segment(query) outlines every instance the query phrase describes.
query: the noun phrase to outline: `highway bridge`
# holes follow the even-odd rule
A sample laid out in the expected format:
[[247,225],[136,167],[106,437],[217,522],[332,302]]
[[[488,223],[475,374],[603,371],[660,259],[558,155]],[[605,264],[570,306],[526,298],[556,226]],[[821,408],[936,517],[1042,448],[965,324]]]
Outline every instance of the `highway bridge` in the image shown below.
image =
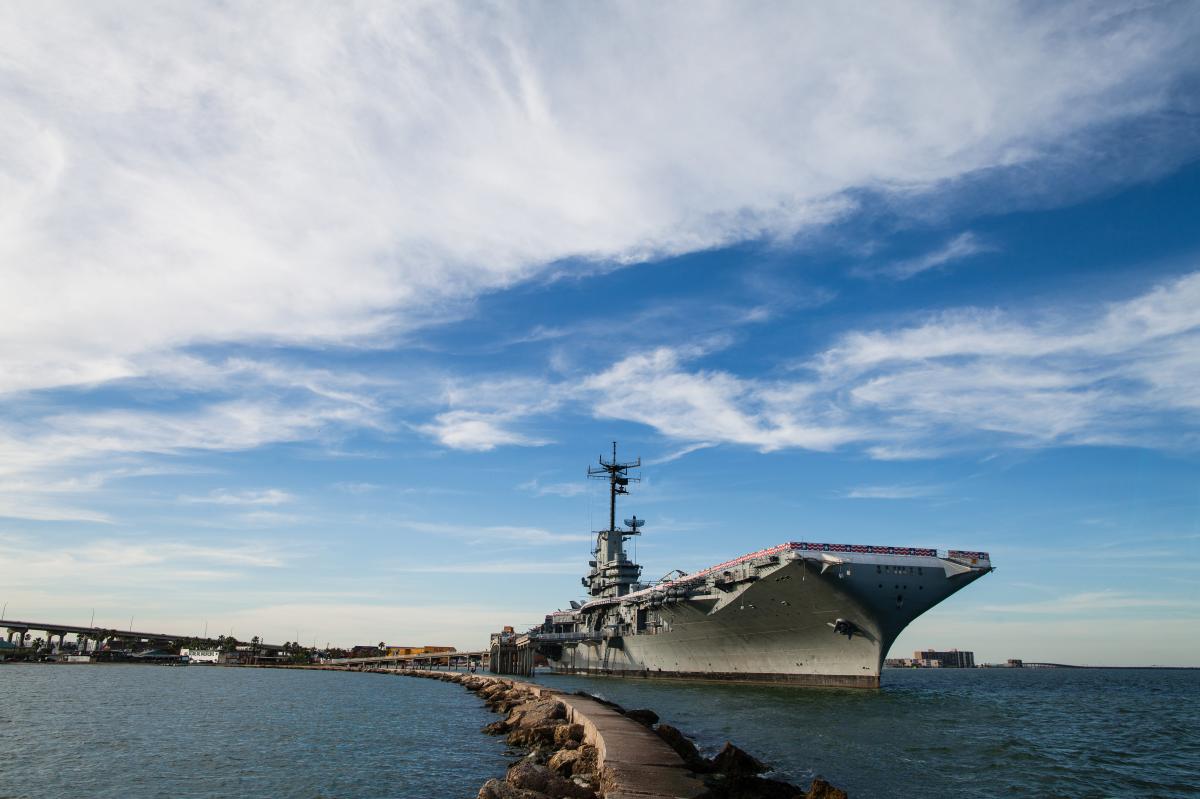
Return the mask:
[[[104,627],[63,624],[47,622],[0,619],[0,629],[7,629],[7,642],[11,645],[16,637],[20,646],[24,646],[25,640],[30,633],[44,632],[47,642],[51,642],[54,637],[58,637],[58,647],[61,648],[67,635],[76,635],[83,641],[95,642],[95,649],[100,649],[110,641],[142,641],[165,644],[197,638],[193,635],[113,629]],[[266,650],[275,650],[281,648],[277,645],[259,644],[260,648]]]

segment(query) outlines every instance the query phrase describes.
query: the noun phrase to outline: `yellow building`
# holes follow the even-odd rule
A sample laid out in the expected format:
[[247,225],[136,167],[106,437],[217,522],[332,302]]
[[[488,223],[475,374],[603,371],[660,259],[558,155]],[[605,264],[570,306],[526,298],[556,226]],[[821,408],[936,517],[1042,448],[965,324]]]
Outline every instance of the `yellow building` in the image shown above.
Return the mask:
[[455,647],[425,645],[427,646],[388,646],[386,649],[386,656],[391,657],[450,652],[456,652]]

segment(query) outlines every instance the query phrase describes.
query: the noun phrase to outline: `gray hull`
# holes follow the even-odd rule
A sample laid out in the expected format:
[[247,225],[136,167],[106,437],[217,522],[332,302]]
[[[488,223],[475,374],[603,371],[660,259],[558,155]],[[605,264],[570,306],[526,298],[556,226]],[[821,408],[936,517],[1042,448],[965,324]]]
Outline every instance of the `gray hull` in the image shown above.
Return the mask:
[[565,640],[542,649],[554,671],[636,677],[878,688],[883,660],[896,636],[916,617],[987,572],[991,566],[973,566],[940,557],[845,555],[835,557],[789,554],[770,563],[747,562],[722,573],[731,578],[723,583],[710,580],[678,601],[649,605],[644,597],[629,597],[602,610],[610,621],[619,614],[630,623],[606,626],[576,641]]

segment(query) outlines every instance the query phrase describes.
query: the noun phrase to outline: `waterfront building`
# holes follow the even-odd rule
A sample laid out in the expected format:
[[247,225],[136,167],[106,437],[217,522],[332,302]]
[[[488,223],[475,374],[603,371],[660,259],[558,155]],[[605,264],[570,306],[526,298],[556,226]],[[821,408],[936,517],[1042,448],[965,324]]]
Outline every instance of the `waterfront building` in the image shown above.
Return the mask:
[[386,646],[384,654],[389,657],[396,657],[425,654],[446,653],[457,652],[456,647],[446,646],[424,645],[426,646]]
[[914,653],[914,660],[919,662],[920,667],[961,668],[975,668],[974,654],[970,651],[962,651],[955,649],[945,651],[933,650],[923,650]]

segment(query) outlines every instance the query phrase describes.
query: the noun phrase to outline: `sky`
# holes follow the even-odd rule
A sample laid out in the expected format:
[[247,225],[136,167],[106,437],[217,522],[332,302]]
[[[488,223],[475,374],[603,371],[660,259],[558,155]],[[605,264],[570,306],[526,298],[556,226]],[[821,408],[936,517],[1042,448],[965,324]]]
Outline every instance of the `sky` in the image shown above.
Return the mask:
[[997,570],[915,621],[892,649],[971,648],[979,661],[1200,665],[1200,186],[1200,12],[1195,3],[921,4],[546,3],[262,4],[9,3],[0,9],[0,593],[7,618],[311,643],[481,646],[502,625],[528,626],[579,597],[593,532],[607,520],[605,488],[584,474],[615,439],[643,478],[618,511],[648,519],[635,550],[648,580],[793,540],[989,550]]

